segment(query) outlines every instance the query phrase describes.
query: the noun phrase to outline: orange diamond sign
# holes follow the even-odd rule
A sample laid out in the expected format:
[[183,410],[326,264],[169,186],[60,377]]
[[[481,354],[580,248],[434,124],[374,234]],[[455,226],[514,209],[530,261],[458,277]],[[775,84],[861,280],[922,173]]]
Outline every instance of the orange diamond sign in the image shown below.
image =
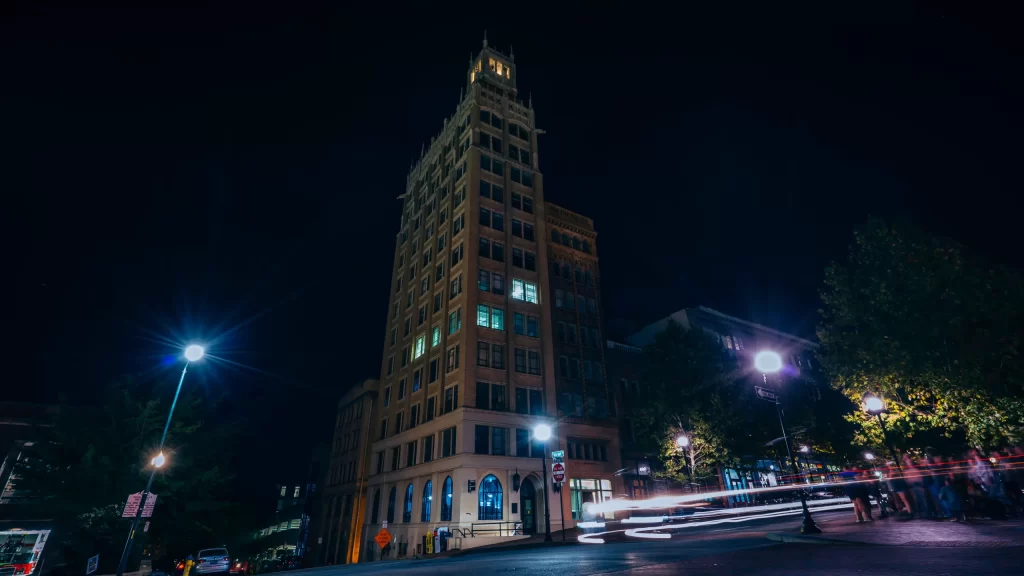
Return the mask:
[[379,533],[375,536],[375,540],[381,548],[385,548],[389,544],[392,539],[392,537],[387,530],[382,528]]

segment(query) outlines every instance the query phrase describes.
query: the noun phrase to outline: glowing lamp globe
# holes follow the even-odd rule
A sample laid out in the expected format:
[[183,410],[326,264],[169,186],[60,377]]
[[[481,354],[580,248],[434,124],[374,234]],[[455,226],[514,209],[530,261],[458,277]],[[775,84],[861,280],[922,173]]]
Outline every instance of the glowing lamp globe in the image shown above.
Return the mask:
[[538,424],[534,429],[534,438],[542,442],[546,441],[551,438],[552,432],[551,427],[545,424]]
[[686,448],[689,445],[690,441],[688,437],[684,435],[680,435],[676,440],[677,445],[682,448]]
[[186,359],[191,362],[194,362],[199,360],[204,356],[205,352],[204,348],[202,346],[193,344],[187,347],[184,354]]
[[866,411],[872,414],[878,414],[884,411],[884,404],[881,398],[872,395],[865,397],[864,404]]
[[780,371],[783,366],[782,358],[777,353],[770,351],[761,351],[755,357],[755,368],[759,371],[766,374]]

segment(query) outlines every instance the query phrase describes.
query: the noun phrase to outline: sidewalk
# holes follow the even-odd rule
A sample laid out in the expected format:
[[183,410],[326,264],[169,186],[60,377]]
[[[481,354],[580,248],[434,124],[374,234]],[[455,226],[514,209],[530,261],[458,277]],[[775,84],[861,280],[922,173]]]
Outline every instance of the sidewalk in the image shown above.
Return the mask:
[[858,524],[850,517],[818,524],[824,532],[816,535],[804,535],[795,530],[791,532],[775,532],[766,534],[767,538],[775,541],[795,543],[846,544],[860,544],[898,546],[983,547],[997,547],[1024,546],[1024,521],[1018,519],[1011,521],[980,520],[963,523],[929,520],[906,520],[893,517],[883,520],[876,518],[874,522]]
[[564,542],[562,531],[551,531],[552,542],[544,542],[544,534],[536,534],[527,538],[506,543],[475,547],[474,548],[450,550],[445,552],[420,557],[421,559],[442,558],[452,556],[460,556],[482,552],[518,550],[547,547],[579,545],[575,530],[570,529],[565,531],[565,538]]

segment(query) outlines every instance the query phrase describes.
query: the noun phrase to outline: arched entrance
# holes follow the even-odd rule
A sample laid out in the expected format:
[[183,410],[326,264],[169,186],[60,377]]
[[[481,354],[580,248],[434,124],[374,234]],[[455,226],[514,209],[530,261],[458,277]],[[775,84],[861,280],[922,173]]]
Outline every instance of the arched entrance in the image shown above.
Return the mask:
[[535,534],[537,530],[538,502],[533,481],[528,477],[521,485],[520,490],[521,519],[523,523],[523,529],[526,534]]

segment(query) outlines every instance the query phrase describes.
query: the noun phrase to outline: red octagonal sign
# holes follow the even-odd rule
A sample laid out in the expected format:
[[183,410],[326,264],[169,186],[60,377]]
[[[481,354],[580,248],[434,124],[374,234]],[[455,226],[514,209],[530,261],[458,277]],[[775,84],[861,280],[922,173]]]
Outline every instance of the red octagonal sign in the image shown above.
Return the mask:
[[563,463],[558,462],[554,462],[552,465],[552,481],[560,483],[564,483],[565,477],[565,467]]

